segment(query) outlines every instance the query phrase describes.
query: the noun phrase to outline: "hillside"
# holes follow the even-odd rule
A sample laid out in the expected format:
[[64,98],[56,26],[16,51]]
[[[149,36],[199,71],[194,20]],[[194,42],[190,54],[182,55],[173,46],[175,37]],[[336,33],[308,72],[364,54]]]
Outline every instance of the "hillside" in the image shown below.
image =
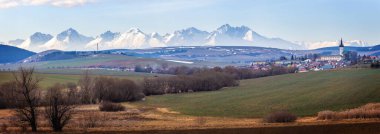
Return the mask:
[[[70,82],[75,83],[77,83],[83,73],[83,70],[73,69],[48,69],[46,70],[37,70],[37,76],[42,78],[42,80],[40,84],[41,88],[45,89],[48,87],[52,86],[56,83],[60,83],[65,84]],[[162,76],[166,76],[168,75],[158,74],[141,73],[129,72],[114,71],[108,70],[98,70],[94,71],[90,71],[91,75],[95,77],[100,75],[120,78],[124,78],[132,80],[139,81],[146,77]],[[0,84],[13,80],[13,74],[9,72],[0,72]]]
[[17,62],[35,54],[36,53],[26,50],[11,46],[5,45],[0,44],[0,63],[10,63]]
[[356,107],[371,102],[380,102],[380,70],[360,69],[358,70],[324,71],[320,72],[301,73],[267,77],[247,80],[242,80],[240,86],[236,87],[228,88],[219,91],[191,93],[163,95],[161,96],[151,96],[147,97],[146,101],[137,103],[138,105],[158,107],[166,107],[183,114],[199,116],[241,117],[260,117],[274,111],[286,109],[300,116],[313,115],[322,110],[337,110]]

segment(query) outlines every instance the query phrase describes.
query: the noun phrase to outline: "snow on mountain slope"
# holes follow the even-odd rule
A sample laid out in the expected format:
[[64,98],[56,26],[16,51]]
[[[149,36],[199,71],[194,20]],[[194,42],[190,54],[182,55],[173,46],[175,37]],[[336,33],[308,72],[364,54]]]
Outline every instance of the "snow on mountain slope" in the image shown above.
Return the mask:
[[131,28],[130,30],[121,34],[118,38],[114,39],[110,45],[111,48],[123,48],[132,49],[147,48],[148,46],[146,42],[148,38],[148,36],[139,29],[137,28]]
[[17,47],[21,48],[26,49],[37,52],[41,51],[40,48],[41,50],[40,46],[44,44],[49,41],[49,40],[53,38],[53,36],[49,34],[45,34],[40,32],[36,32],[27,39],[17,46]]
[[86,44],[85,48],[89,50],[96,50],[97,48],[97,44],[99,48],[99,50],[111,49],[110,48],[110,43],[116,38],[120,36],[120,33],[116,32],[106,31],[108,32],[103,33],[99,36],[98,36],[93,40],[91,41],[87,44]]
[[212,32],[211,33],[207,39],[207,44],[210,45],[219,45],[240,46],[249,46],[268,47],[286,49],[304,49],[303,47],[297,44],[289,42],[279,38],[268,38],[261,35],[257,33],[249,28],[245,26],[235,27],[230,26],[229,24],[225,24],[216,30]]
[[85,45],[94,39],[92,37],[88,37],[80,34],[75,30],[71,28],[70,28],[67,30],[62,32],[44,44],[39,47],[43,49],[42,50],[56,49],[61,50],[66,50],[70,51],[77,50],[85,50]]
[[206,43],[206,40],[209,34],[208,32],[199,30],[193,27],[192,27],[185,29],[176,31],[172,34],[169,34],[164,37],[165,38],[164,42],[169,46],[197,46],[202,45]]
[[167,45],[166,46],[164,42],[163,41],[163,36],[160,35],[156,32],[150,34],[148,42],[150,48],[151,47],[166,47]]
[[[192,27],[176,31],[163,35],[155,32],[151,33],[145,33],[138,28],[134,28],[122,33],[107,31],[94,38],[85,36],[80,34],[75,30],[71,28],[58,34],[58,35],[54,37],[50,35],[37,32],[20,44],[19,45],[20,40],[10,43],[18,46],[19,47],[38,52],[53,49],[66,50],[95,51],[98,44],[100,50],[111,49],[140,49],[156,47],[177,46],[202,46],[206,45],[219,46],[250,46],[265,47],[285,49],[314,49],[323,47],[336,46],[337,42],[336,41],[314,42],[292,42],[284,40],[280,38],[271,38],[261,35],[250,28],[246,26],[239,26],[235,27],[228,24],[225,24],[213,31],[209,32],[200,30],[196,28]],[[348,46],[368,46],[368,43],[357,40],[344,42]]]
[[[303,46],[308,49],[314,49],[326,47],[338,46],[340,42],[340,41],[336,40],[338,41],[328,41],[312,42],[294,42],[301,45],[302,46]],[[370,45],[366,42],[359,40],[353,40],[349,41],[344,41],[344,45],[347,46],[352,46],[363,47],[368,46]]]

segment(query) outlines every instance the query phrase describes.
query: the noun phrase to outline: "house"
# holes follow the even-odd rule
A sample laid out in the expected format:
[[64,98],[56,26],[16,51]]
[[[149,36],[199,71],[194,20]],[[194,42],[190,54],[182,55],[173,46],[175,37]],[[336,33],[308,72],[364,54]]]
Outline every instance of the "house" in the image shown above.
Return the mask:
[[320,67],[321,70],[327,70],[335,68],[333,67],[335,66],[328,64],[326,64]]

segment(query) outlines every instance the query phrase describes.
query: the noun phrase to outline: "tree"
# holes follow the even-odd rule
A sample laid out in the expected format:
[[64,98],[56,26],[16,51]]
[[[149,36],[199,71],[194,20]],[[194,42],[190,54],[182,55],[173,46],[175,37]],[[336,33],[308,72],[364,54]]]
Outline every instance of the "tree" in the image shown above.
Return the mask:
[[39,83],[42,79],[35,76],[34,73],[34,68],[29,68],[29,69],[21,67],[20,67],[17,72],[14,72],[13,74],[15,81],[16,86],[15,91],[15,97],[14,95],[15,103],[17,108],[15,110],[20,120],[28,123],[34,132],[37,131],[37,118],[38,112],[37,108],[39,104],[40,100],[40,92],[38,89]]
[[286,60],[288,59],[284,56],[281,56],[280,58],[281,62],[282,60]]
[[50,124],[54,131],[62,131],[62,129],[68,122],[72,117],[73,111],[75,107],[75,100],[72,99],[69,92],[65,92],[61,91],[66,87],[64,85],[56,83],[54,86],[49,88],[47,93],[45,97],[46,104],[45,111],[45,117],[49,120],[49,124]]
[[87,104],[92,103],[93,103],[93,96],[91,90],[92,92],[92,87],[93,87],[92,85],[93,81],[91,77],[90,78],[90,74],[89,70],[85,70],[82,76],[78,82],[79,87],[80,85],[80,89],[81,103]]
[[145,69],[140,65],[136,65],[134,69],[135,72],[145,72]]

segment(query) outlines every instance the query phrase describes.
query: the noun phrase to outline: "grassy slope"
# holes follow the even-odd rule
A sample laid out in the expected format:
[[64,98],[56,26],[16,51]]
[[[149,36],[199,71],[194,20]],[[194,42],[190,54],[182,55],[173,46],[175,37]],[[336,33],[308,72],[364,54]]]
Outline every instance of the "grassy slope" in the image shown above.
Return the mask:
[[146,105],[162,107],[168,107],[173,110],[178,111],[184,114],[200,116],[215,116],[238,117],[260,117],[270,112],[282,109],[286,109],[300,116],[312,115],[320,111],[328,109],[331,110],[336,110],[356,107],[369,102],[380,102],[380,70],[361,69],[361,70],[326,71],[283,75],[247,80],[242,80],[239,87],[226,88],[220,91],[165,95],[159,96],[149,96],[145,102],[138,102],[137,105]]
[[[37,76],[43,78],[42,83],[41,81],[40,85],[42,88],[46,88],[55,84],[56,83],[62,83],[64,84],[70,82],[77,83],[81,76],[82,72],[82,70],[72,69],[64,69],[60,70],[41,70],[39,71],[44,73],[38,73]],[[143,79],[145,77],[152,77],[156,75],[161,76],[165,76],[167,75],[153,74],[142,73],[128,72],[113,71],[103,70],[97,70],[95,71],[91,71],[91,74],[94,76],[102,75],[115,77],[120,78],[124,78],[138,81]],[[9,81],[13,79],[13,77],[12,73],[8,72],[0,72],[0,84]]]

